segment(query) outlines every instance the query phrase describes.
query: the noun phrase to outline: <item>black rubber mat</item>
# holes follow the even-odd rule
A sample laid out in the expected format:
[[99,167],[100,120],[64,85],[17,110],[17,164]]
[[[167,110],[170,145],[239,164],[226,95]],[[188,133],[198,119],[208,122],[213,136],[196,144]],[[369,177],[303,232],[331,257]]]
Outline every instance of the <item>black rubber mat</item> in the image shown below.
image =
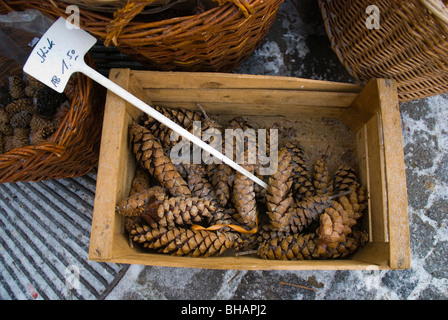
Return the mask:
[[97,173],[93,172],[82,177],[56,180],[49,180],[37,182],[0,183],[0,299],[7,300],[53,299],[57,300],[66,299],[87,300],[104,298],[127,270],[127,265],[99,263],[88,260],[88,251]]

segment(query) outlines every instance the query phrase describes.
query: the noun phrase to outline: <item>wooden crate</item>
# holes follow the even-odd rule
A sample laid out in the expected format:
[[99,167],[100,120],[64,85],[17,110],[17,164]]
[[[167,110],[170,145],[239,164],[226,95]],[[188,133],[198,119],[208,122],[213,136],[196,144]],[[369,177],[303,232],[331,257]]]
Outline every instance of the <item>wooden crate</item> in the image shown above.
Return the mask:
[[370,195],[368,212],[365,217],[370,238],[368,243],[349,258],[345,259],[298,261],[265,260],[254,256],[195,258],[148,253],[129,245],[129,239],[124,230],[122,217],[115,213],[116,203],[128,195],[136,166],[135,158],[129,148],[128,125],[140,115],[141,111],[110,92],[107,94],[90,243],[89,259],[96,261],[159,266],[223,269],[291,270],[366,269],[410,269],[410,247],[406,181],[400,116],[396,85],[393,81],[381,79],[372,80],[363,88],[350,84],[282,77],[229,74],[135,71],[127,69],[113,69],[110,74],[110,79],[148,103],[174,107],[197,108],[196,102],[218,114],[255,115],[297,117],[320,117],[340,119],[353,133],[361,183],[367,187]]

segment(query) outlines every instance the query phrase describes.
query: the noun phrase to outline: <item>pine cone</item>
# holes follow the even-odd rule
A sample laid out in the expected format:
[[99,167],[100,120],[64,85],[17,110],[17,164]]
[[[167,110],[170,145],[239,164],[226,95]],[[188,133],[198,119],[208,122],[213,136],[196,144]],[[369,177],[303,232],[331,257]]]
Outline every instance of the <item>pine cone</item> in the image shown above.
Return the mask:
[[268,186],[266,194],[267,212],[270,219],[270,222],[274,228],[280,231],[284,231],[288,230],[291,214],[288,210],[293,203],[292,190],[291,190],[293,181],[292,176],[291,155],[287,148],[282,147],[278,152],[278,167],[277,172],[270,176],[268,181]]
[[73,100],[76,96],[77,95],[78,83],[79,80],[77,75],[72,75],[67,83],[66,88],[65,86],[64,93],[65,95],[69,101],[73,101]]
[[145,206],[150,202],[158,200],[159,201],[163,201],[167,196],[163,188],[156,186],[141,191],[138,193],[134,193],[126,198],[120,201],[116,208],[117,213],[124,216],[141,216],[145,210]]
[[4,108],[5,107],[10,103],[14,100],[13,99],[10,94],[8,90],[6,88],[2,87],[0,87],[0,108]]
[[0,123],[0,133],[1,133],[6,136],[9,136],[13,134],[13,130],[12,126],[8,123]]
[[55,128],[54,123],[51,119],[45,118],[38,115],[34,114],[30,122],[30,130],[31,128],[30,136],[30,140],[31,144],[36,145],[41,143],[47,140],[50,136],[57,128]]
[[207,199],[216,199],[216,194],[214,189],[207,177],[207,173],[205,167],[200,164],[184,164],[184,167],[187,173],[187,180],[190,191],[191,189],[192,196]]
[[54,127],[57,128],[61,127],[65,118],[69,112],[71,107],[68,101],[63,103],[57,108],[55,115],[53,117]]
[[31,120],[33,116],[32,114],[25,110],[23,110],[13,115],[10,120],[10,123],[13,128],[24,127],[28,127],[30,124]]
[[131,195],[139,193],[145,190],[150,188],[150,178],[149,174],[147,170],[139,166],[138,166],[131,184],[131,187],[129,195],[131,196]]
[[49,87],[45,86],[39,90],[35,95],[34,101],[36,106],[36,113],[44,117],[53,117],[56,112],[58,108],[63,102],[67,100],[67,97],[63,94],[57,92]]
[[320,157],[316,162],[314,166],[313,179],[313,183],[315,191],[317,195],[329,194],[333,194],[333,185],[327,165],[324,159]]
[[[320,224],[317,233],[319,236],[319,238],[327,242],[340,242],[345,241],[347,235],[351,233],[351,227],[357,222],[353,218],[353,211],[348,205],[347,207],[348,200],[346,197],[342,197],[337,201],[333,201],[331,207],[325,209],[325,211],[320,217]],[[344,207],[339,201],[344,201],[345,205]]]
[[6,109],[0,108],[0,122],[1,124],[5,124],[10,122],[10,117],[9,113],[5,110]]
[[[258,213],[254,186],[254,181],[253,181],[241,173],[239,172],[235,172],[233,188],[232,197],[232,201],[242,222],[247,228],[251,229],[256,227],[256,221]],[[254,172],[253,166],[242,165],[242,167],[252,173]]]
[[30,145],[28,133],[22,131],[18,131],[14,134],[9,136],[5,136],[4,139],[4,152],[8,152],[14,149],[21,148]]
[[[175,109],[173,108],[168,108],[159,106],[155,106],[154,109],[185,129],[188,130],[192,127],[194,121],[201,121],[202,117],[200,113],[196,111],[191,111],[184,108]],[[158,121],[147,114],[143,114],[140,119],[141,125],[148,129],[150,133],[157,137],[164,148],[170,148],[178,142],[176,141],[171,141],[172,130],[168,127]]]
[[259,245],[257,255],[264,259],[279,260],[306,260],[315,259],[319,257],[317,252],[316,237],[315,233],[309,234],[295,234],[278,237],[266,241]]
[[24,88],[25,88],[25,84],[23,80],[19,77],[18,76],[14,76],[9,78],[9,92],[12,98],[14,99],[18,99],[25,98],[26,96]]
[[145,168],[158,180],[162,187],[166,188],[172,197],[181,196],[191,196],[191,192],[186,181],[181,176],[174,166],[169,157],[165,155],[162,147],[159,141],[146,128],[134,122],[131,126],[129,131],[131,139],[130,143],[136,156],[137,160],[143,168]]
[[27,98],[21,98],[16,100],[15,100],[10,103],[5,107],[5,112],[6,110],[9,114],[11,116],[19,112],[23,111],[27,111],[32,114],[34,114],[36,110],[34,105],[31,99]]
[[299,200],[299,201],[312,196],[315,194],[315,191],[311,176],[307,168],[307,165],[304,159],[303,149],[299,147],[288,141],[284,146],[288,149],[292,155],[292,161],[293,191],[293,195],[295,199]]
[[164,228],[153,229],[148,226],[137,226],[129,233],[132,240],[139,243],[143,243],[145,248],[156,250],[157,252],[179,256],[202,257],[216,256],[221,254],[230,249],[234,249],[238,247],[241,240],[240,236],[236,233],[230,232],[218,232],[202,230],[198,231],[181,228],[168,229]]
[[358,178],[354,169],[351,167],[347,165],[343,165],[339,167],[334,176],[333,187],[334,191],[336,194],[341,192],[348,191],[352,185],[357,184],[359,183]]
[[149,202],[144,206],[144,210],[142,216],[151,227],[154,228],[162,227],[173,228],[177,226],[190,226],[194,224],[208,224],[212,215],[217,209],[216,203],[210,200],[193,197],[172,197],[164,200],[153,200]]
[[46,86],[41,82],[35,78],[27,74],[27,76],[26,74],[28,86],[32,87],[36,89],[40,89]]
[[212,185],[215,190],[216,196],[219,206],[224,207],[226,206],[231,196],[231,191],[233,186],[234,178],[234,170],[226,164],[224,163],[218,165],[216,170],[212,178]]
[[2,133],[0,131],[0,154],[3,154],[4,152],[3,143],[4,145],[4,137]]
[[265,259],[290,260],[332,259],[347,257],[348,254],[355,252],[359,247],[365,243],[365,236],[351,236],[347,237],[346,241],[333,243],[322,242],[314,232],[309,234],[297,234],[282,236],[266,241],[259,246],[258,253],[260,257]]

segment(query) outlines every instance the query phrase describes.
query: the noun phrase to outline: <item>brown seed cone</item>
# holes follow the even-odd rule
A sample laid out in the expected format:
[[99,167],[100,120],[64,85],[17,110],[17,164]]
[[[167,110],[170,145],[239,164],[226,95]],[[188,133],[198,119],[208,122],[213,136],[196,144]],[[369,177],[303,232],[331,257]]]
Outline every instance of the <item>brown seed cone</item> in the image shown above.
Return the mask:
[[142,225],[142,218],[139,216],[125,216],[124,219],[124,229],[129,233],[138,225]]
[[351,166],[345,165],[343,165],[339,167],[334,176],[333,184],[333,188],[335,193],[339,193],[344,191],[348,191],[352,185],[360,183],[358,181],[358,176],[357,178],[356,172]]
[[203,230],[192,230],[178,227],[171,229],[163,228],[163,227],[155,229],[142,225],[144,226],[136,226],[131,230],[130,235],[133,241],[140,243],[144,243],[144,247],[162,253],[180,256],[201,257],[217,256],[230,249],[237,249],[241,241],[239,234],[232,232],[219,232]]
[[129,193],[130,197],[131,195],[139,193],[145,190],[150,188],[150,178],[149,174],[147,170],[139,166],[138,166],[131,184],[131,188]]
[[259,245],[258,251],[257,253],[261,258],[273,260],[306,260],[315,259],[319,257],[317,253],[316,236],[313,232],[309,234],[292,234],[274,238],[266,241]]
[[39,89],[43,88],[46,85],[44,84],[35,78],[27,74],[26,76],[27,78],[27,85],[34,88]]
[[2,133],[0,131],[0,154],[3,154],[4,152],[4,147],[3,149],[4,141],[4,137]]
[[[155,106],[154,109],[162,114],[171,120],[184,128],[188,131],[192,126],[194,121],[201,121],[202,117],[200,113],[196,111],[188,110],[184,108],[174,109],[159,106]],[[171,141],[171,135],[173,131],[168,127],[153,118],[147,114],[144,114],[140,119],[140,123],[146,128],[148,129],[150,133],[157,137],[164,148],[170,148],[179,141]]]
[[59,128],[62,124],[65,119],[65,118],[70,110],[70,103],[66,102],[64,103],[63,103],[58,107],[54,116],[53,117],[54,128]]
[[219,206],[224,207],[227,205],[230,198],[234,180],[234,170],[226,164],[224,163],[218,165],[216,170],[212,178],[212,185],[215,190],[216,196]]
[[159,186],[155,186],[144,190],[138,193],[133,194],[120,201],[116,208],[116,212],[121,215],[126,216],[141,216],[143,213],[147,204],[152,201],[163,201],[167,196],[164,189]]
[[10,103],[5,107],[5,111],[9,113],[10,116],[22,111],[27,111],[32,114],[36,113],[36,109],[31,99],[27,98],[22,98],[15,100]]
[[[233,188],[232,195],[232,201],[235,208],[242,221],[243,225],[250,229],[256,227],[257,219],[257,206],[254,186],[254,182],[243,174],[239,172],[235,172]],[[253,173],[253,166],[243,165],[243,167],[250,172]]]
[[[317,230],[317,234],[319,235],[319,238],[327,242],[341,242],[346,240],[346,236],[351,233],[351,227],[357,222],[353,217],[354,213],[349,204],[348,199],[344,196],[339,199],[339,201],[333,201],[331,207],[325,209],[325,211],[320,217],[320,224]],[[342,202],[345,204],[344,206],[340,203]]]
[[4,152],[8,152],[14,149],[19,148],[21,148],[30,145],[29,137],[27,132],[20,131],[16,131],[13,135],[5,136],[4,139]]
[[64,90],[64,93],[69,100],[72,101],[76,96],[78,86],[78,82],[79,80],[77,75],[75,74],[73,74],[70,78]]
[[144,208],[142,216],[152,228],[163,227],[172,228],[178,226],[190,226],[194,224],[208,224],[212,216],[217,209],[216,203],[210,200],[193,197],[172,197],[161,201],[157,200],[147,203]]
[[302,148],[288,141],[285,146],[290,152],[292,156],[292,167],[293,187],[292,187],[294,198],[300,201],[306,198],[313,196],[315,193],[315,191],[311,175],[307,168],[306,160],[305,162],[304,158],[304,154]]
[[289,232],[285,232],[279,231],[274,228],[269,224],[262,224],[258,229],[256,233],[252,234],[242,234],[242,241],[241,250],[254,250],[258,248],[262,244],[267,241],[277,238],[284,237],[290,234]]
[[367,242],[368,238],[368,234],[363,231],[353,231],[352,234],[348,235],[344,241],[338,242],[326,242],[321,240],[317,241],[317,253],[319,257],[325,259],[334,258],[343,258],[357,250],[361,247]]
[[10,123],[13,128],[24,127],[26,127],[30,125],[31,120],[33,116],[32,114],[25,110],[23,110],[13,115],[10,120]]
[[1,133],[6,136],[9,136],[13,134],[13,127],[8,123],[0,123],[0,133]]
[[333,194],[333,184],[331,179],[329,170],[325,160],[321,158],[316,161],[314,166],[313,177],[312,175],[313,180],[313,184],[315,191],[316,195],[329,194]]
[[291,153],[284,147],[278,151],[278,168],[276,172],[269,177],[268,186],[266,193],[267,214],[273,227],[280,231],[286,231],[288,228],[291,214],[288,210],[293,203],[292,190],[292,184],[293,182],[292,178]]
[[212,185],[209,181],[207,176],[207,172],[205,168],[202,164],[184,164],[183,166],[187,173],[187,178],[188,186],[191,191],[192,196],[207,199],[216,199],[216,194],[215,190]]
[[3,108],[0,108],[0,124],[2,124],[9,123],[10,121],[10,116],[8,112]]
[[133,122],[129,130],[132,148],[138,162],[142,167],[147,169],[151,175],[152,175],[158,180],[162,187],[166,188],[170,195],[174,197],[179,196],[191,196],[191,192],[186,181],[181,176],[174,166],[169,157],[165,155],[162,147],[159,141],[146,128]]
[[48,139],[53,132],[57,129],[54,125],[53,120],[34,114],[31,119],[30,124],[30,130],[31,128],[30,137],[30,143],[34,145],[40,144]]
[[14,76],[9,78],[9,92],[12,98],[15,99],[20,99],[26,97],[25,90],[24,91],[25,85],[24,81],[18,76]]
[[262,243],[258,249],[258,254],[261,258],[275,260],[300,260],[323,259],[332,259],[345,257],[349,254],[355,252],[359,247],[365,243],[365,234],[348,236],[345,241],[330,243],[321,241],[315,233],[310,233],[308,234],[299,234],[285,235],[268,240]]
[[313,222],[318,221],[320,216],[324,211],[327,208],[331,205],[333,200],[337,196],[332,196],[327,194],[310,197],[300,201],[295,201],[289,209],[290,218],[288,228],[283,230],[293,233],[301,232],[311,225]]

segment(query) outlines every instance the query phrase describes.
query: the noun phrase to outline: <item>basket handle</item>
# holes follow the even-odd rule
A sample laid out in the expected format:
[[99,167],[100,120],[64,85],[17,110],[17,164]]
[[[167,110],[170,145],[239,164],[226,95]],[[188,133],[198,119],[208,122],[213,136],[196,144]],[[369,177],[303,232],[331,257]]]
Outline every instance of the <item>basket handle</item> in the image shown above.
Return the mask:
[[[110,23],[107,28],[107,32],[106,37],[104,43],[105,46],[109,46],[111,43],[115,46],[119,45],[118,44],[118,39],[122,31],[135,16],[136,16],[147,6],[160,0],[128,0],[128,1],[125,7],[119,10],[114,13],[114,19]],[[245,17],[247,17],[253,13],[253,9],[251,5],[247,2],[249,0],[212,0],[220,6],[228,2],[230,2],[234,4],[241,10]],[[179,0],[169,5],[169,7],[179,2],[182,2],[186,0]]]

